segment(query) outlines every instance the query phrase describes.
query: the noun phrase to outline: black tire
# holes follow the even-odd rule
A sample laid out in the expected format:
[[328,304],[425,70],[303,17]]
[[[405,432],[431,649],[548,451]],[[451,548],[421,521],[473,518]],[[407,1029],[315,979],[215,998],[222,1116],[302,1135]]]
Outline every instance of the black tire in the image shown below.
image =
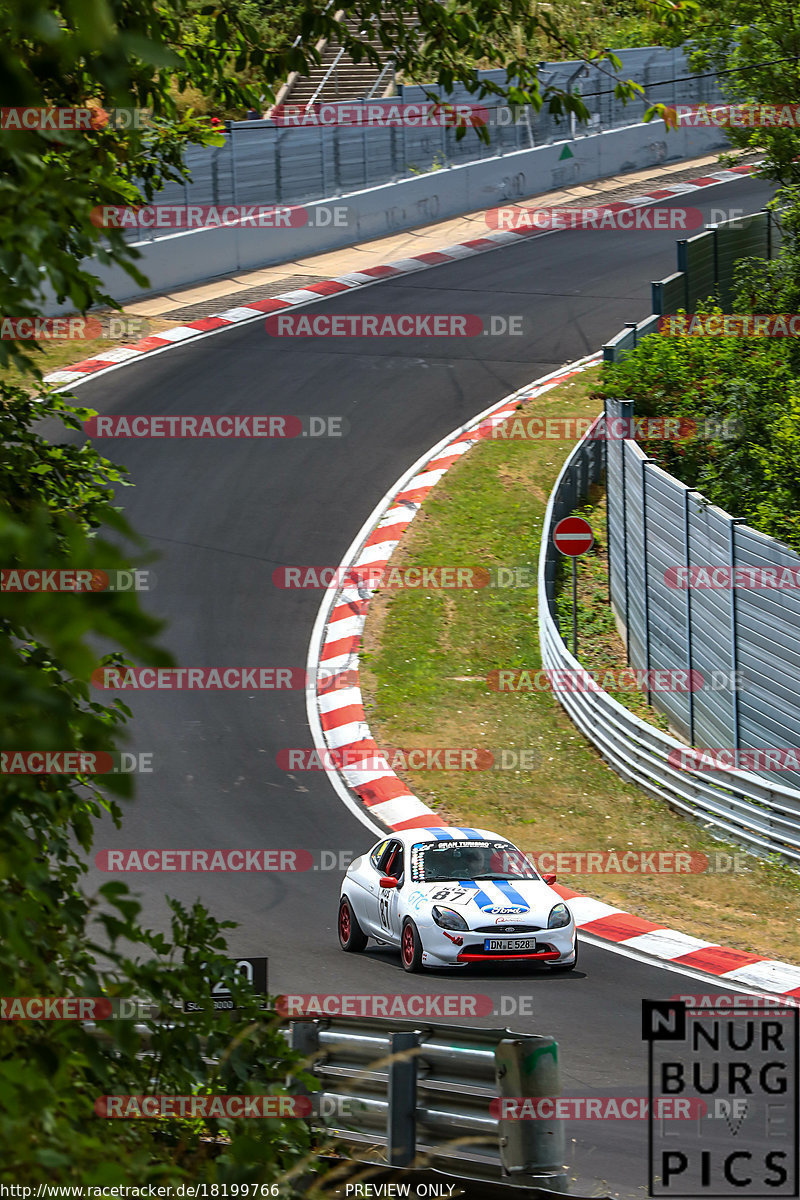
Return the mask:
[[407,919],[404,924],[401,936],[401,961],[404,970],[410,973],[420,972],[422,960],[422,943],[415,925],[411,920]]
[[576,941],[575,950],[575,954],[573,960],[569,962],[549,966],[549,970],[554,973],[566,973],[575,969],[578,963],[578,944]]
[[340,947],[346,952],[358,952],[363,951],[367,944],[369,938],[364,933],[360,926],[349,902],[346,897],[342,897],[339,905],[338,922],[338,928]]

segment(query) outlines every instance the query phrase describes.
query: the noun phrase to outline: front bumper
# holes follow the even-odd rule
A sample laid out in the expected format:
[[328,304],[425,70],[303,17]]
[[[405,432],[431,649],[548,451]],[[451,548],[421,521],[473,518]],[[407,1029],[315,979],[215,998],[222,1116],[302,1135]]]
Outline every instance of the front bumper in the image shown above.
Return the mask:
[[492,952],[476,952],[462,951],[457,958],[457,962],[470,963],[495,962],[505,962],[509,961],[516,962],[557,962],[564,957],[558,950],[544,950],[530,953]]
[[484,951],[484,940],[489,935],[468,931],[444,931],[433,923],[429,927],[420,931],[423,944],[423,964],[429,966],[464,966],[483,963],[566,963],[574,957],[576,944],[576,929],[574,924],[557,930],[543,929],[536,934],[537,946],[536,951]]

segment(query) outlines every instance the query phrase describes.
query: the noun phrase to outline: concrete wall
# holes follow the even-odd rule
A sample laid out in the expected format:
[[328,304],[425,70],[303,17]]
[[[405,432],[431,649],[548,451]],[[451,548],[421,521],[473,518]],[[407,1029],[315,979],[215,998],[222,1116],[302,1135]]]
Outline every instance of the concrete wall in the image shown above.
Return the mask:
[[[135,244],[142,254],[138,266],[148,276],[150,287],[142,290],[120,268],[86,260],[83,265],[94,272],[117,301],[128,301],[220,276],[302,258],[473,211],[532,196],[559,188],[712,153],[728,145],[722,130],[684,127],[668,132],[661,120],[462,165],[306,205],[310,220],[305,225],[283,229],[231,227],[189,231]],[[347,224],[322,223],[321,211],[338,206],[347,210]],[[69,302],[59,306],[52,294],[43,298],[42,311],[49,314],[70,310]]]

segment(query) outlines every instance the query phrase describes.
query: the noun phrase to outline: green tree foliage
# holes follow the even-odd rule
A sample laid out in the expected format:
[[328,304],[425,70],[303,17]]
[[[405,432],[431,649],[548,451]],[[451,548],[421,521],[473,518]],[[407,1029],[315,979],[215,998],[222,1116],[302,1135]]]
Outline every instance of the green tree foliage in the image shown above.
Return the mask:
[[[800,381],[797,376],[797,351],[790,339],[761,337],[669,336],[654,334],[644,338],[637,349],[618,364],[604,368],[602,395],[633,401],[636,417],[674,416],[697,422],[698,436],[685,440],[648,440],[642,446],[663,468],[700,492],[713,503],[800,552]],[[714,429],[727,429],[732,437],[703,437],[709,425]],[[749,311],[740,302],[733,311]],[[760,312],[788,310],[757,308]]]
[[[98,1038],[75,1022],[0,1021],[0,1183],[47,1182],[106,1185],[204,1179],[218,1181],[277,1181],[289,1193],[305,1169],[310,1146],[308,1128],[300,1121],[110,1121],[94,1116],[94,1102],[105,1094],[280,1093],[295,1066],[269,1014],[235,981],[240,1016],[183,1012],[179,1002],[202,995],[201,976],[227,978],[226,929],[199,905],[187,910],[173,901],[169,934],[142,928],[139,906],[124,883],[114,881],[89,896],[85,878],[95,822],[102,814],[119,824],[131,787],[125,776],[0,774],[0,990],[4,996],[134,996],[173,1021],[150,1021],[150,1041],[143,1041],[130,1020],[106,1021]],[[225,109],[244,109],[290,74],[317,61],[318,39],[340,34],[352,59],[376,59],[373,42],[394,53],[398,69],[418,72],[446,88],[460,80],[481,94],[503,94],[513,102],[543,103],[526,49],[534,29],[545,29],[571,55],[602,55],[575,34],[561,35],[554,15],[517,0],[393,0],[362,0],[342,5],[358,22],[345,32],[322,3],[282,6],[194,0],[7,0],[0,12],[0,108],[97,108],[99,116],[88,130],[0,130],[0,316],[36,317],[44,286],[82,312],[99,303],[114,303],[82,262],[91,255],[121,266],[140,282],[135,252],[117,232],[100,229],[91,216],[97,206],[149,203],[165,181],[183,179],[182,153],[188,144],[222,139],[178,103],[181,92],[195,92]],[[139,546],[114,503],[126,474],[75,438],[59,443],[59,425],[77,431],[88,414],[41,384],[35,345],[0,340],[0,367],[13,365],[30,387],[0,381],[0,428],[5,458],[0,483],[0,567],[116,569],[138,562]],[[155,622],[125,593],[24,594],[2,591],[0,600],[0,750],[113,750],[120,746],[129,712],[121,701],[101,704],[88,684],[102,644],[106,661],[167,665]],[[488,55],[506,66],[508,86],[480,84],[474,64]],[[100,115],[116,108],[148,111],[148,120],[119,126]],[[579,98],[553,96],[552,105],[584,115]]]
[[[765,105],[797,104],[800,99],[800,27],[794,7],[786,0],[722,0],[712,7],[699,6],[692,11],[686,30],[693,49],[691,64],[697,71],[718,70],[723,92],[731,103]],[[800,129],[765,126],[757,128],[730,128],[730,141],[737,150],[764,150],[764,174],[782,184],[800,183]]]
[[[140,907],[124,884],[114,880],[89,896],[85,878],[96,819],[104,814],[118,824],[132,785],[127,776],[1,774],[0,779],[0,990],[3,996],[135,996],[169,1021],[151,1021],[150,1057],[137,1057],[144,1045],[131,1020],[108,1020],[98,1038],[73,1021],[0,1021],[0,1183],[43,1181],[105,1184],[194,1179],[272,1181],[303,1169],[311,1137],[303,1121],[109,1121],[94,1115],[94,1102],[104,1095],[284,1092],[292,1060],[270,1014],[236,981],[242,1013],[215,1017],[212,1008],[184,1015],[180,1002],[205,995],[204,973],[213,981],[230,975],[225,930],[199,905],[187,910],[173,902],[170,935],[146,930],[139,922]],[[215,91],[226,101],[245,98],[224,68],[230,50],[249,54],[248,34],[220,17],[199,44],[184,44],[181,33],[189,6],[78,0],[57,4],[10,0],[0,15],[0,105],[5,108],[148,107],[152,121],[122,130],[103,120],[89,131],[0,131],[0,313],[5,317],[36,316],[44,283],[81,310],[107,298],[80,260],[93,251],[136,272],[133,252],[113,232],[102,247],[90,214],[95,205],[137,203],[150,199],[165,179],[182,177],[182,148],[213,136],[198,121],[176,119],[172,79]],[[0,592],[0,751],[113,751],[120,746],[128,710],[120,701],[101,705],[88,685],[101,645],[110,649],[104,661],[167,665],[170,659],[157,645],[158,626],[128,593],[27,594]],[[113,501],[126,475],[86,444],[59,442],[58,425],[77,431],[88,414],[42,386],[32,344],[1,341],[0,364],[13,363],[31,387],[0,381],[0,435],[4,449],[0,486],[0,565],[4,568],[78,567],[110,571],[135,564],[140,548]]]

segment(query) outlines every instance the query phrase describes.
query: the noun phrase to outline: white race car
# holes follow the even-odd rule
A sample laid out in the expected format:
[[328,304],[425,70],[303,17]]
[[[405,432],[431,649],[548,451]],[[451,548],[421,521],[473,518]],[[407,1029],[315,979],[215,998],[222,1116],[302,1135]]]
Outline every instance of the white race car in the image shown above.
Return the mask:
[[404,970],[416,973],[422,966],[439,967],[486,963],[543,963],[554,971],[570,971],[576,966],[578,955],[575,923],[570,909],[550,886],[557,880],[554,875],[541,876],[519,849],[495,833],[471,828],[443,827],[400,831],[386,837],[350,865],[341,888],[338,918],[339,943],[344,951],[363,951],[369,939],[399,947]]

